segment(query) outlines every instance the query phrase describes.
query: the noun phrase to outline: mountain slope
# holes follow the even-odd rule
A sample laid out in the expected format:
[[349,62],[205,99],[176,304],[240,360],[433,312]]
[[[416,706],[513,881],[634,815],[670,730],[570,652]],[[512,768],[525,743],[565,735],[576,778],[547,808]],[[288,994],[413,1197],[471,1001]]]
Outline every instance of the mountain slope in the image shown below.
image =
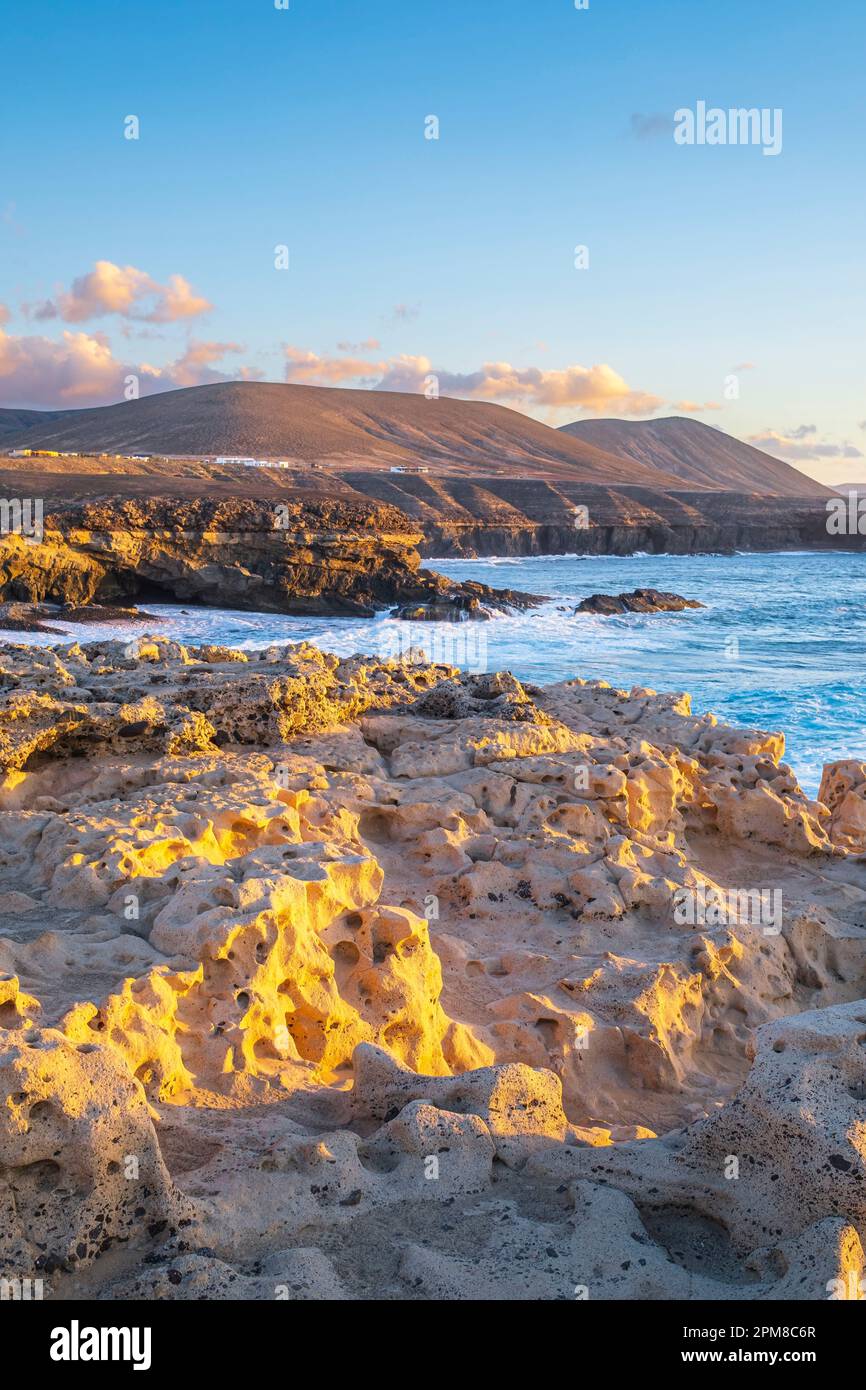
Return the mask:
[[294,462],[387,468],[393,465],[426,464],[439,470],[460,472],[519,471],[601,483],[614,482],[664,488],[677,485],[675,477],[627,457],[612,455],[586,439],[574,438],[522,414],[498,405],[442,398],[435,401],[413,394],[265,383],[232,382],[174,390],[111,406],[45,415],[27,428],[2,434],[4,448],[31,446],[80,452],[155,453],[173,455],[251,455],[286,458]]
[[69,413],[68,411],[43,411],[31,409],[0,408],[0,439],[6,440],[8,436],[39,425],[46,425]]
[[680,417],[668,417],[652,421],[627,422],[616,419],[581,420],[562,427],[559,432],[612,453],[675,476],[688,485],[773,496],[830,496],[831,491],[790,465],[699,421]]

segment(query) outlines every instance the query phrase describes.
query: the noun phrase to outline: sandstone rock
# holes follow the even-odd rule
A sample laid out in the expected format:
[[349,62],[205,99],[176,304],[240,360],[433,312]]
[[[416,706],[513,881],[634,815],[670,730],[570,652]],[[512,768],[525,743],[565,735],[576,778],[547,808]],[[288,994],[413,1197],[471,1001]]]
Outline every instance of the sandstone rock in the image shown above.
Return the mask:
[[472,675],[453,678],[443,681],[414,701],[410,708],[411,713],[433,719],[462,719],[476,714],[491,718],[513,719],[546,725],[551,720],[535,707],[523,686],[506,672],[490,675]]
[[38,902],[28,894],[15,891],[0,893],[0,913],[19,914],[29,913],[39,906]]
[[54,1030],[33,1030],[4,1041],[0,1053],[0,1198],[5,1214],[0,1231],[0,1266],[7,1269],[52,1273],[90,1262],[119,1241],[146,1246],[168,1228],[192,1221],[193,1206],[171,1187],[141,1088],[122,1065],[96,1044],[74,1044]]
[[855,760],[845,760],[824,766],[817,800],[828,808],[830,815],[828,833],[833,842],[847,849],[858,851],[866,851],[866,764]]
[[[468,678],[445,666],[328,656],[304,645],[253,652],[187,647],[155,634],[139,640],[0,650],[0,743],[7,771],[0,792],[0,1080],[0,1190],[7,1215],[0,1273],[45,1270],[56,1298],[94,1290],[104,1298],[552,1298],[738,1299],[860,1297],[866,1212],[862,1204],[866,883],[857,828],[861,765],[829,767],[819,802],[805,796],[783,761],[783,736],[692,716],[688,696],[577,680],[528,689],[506,674]],[[138,1178],[128,1178],[117,1154],[139,1156]],[[781,898],[765,921],[762,894]],[[123,1262],[101,1258],[122,1241]]]

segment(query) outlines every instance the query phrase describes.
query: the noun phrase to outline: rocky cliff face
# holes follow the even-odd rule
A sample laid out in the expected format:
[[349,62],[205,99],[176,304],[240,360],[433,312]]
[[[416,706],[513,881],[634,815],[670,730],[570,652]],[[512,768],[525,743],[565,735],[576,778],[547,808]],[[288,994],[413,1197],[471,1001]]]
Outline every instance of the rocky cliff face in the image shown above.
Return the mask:
[[615,483],[608,487],[570,480],[484,476],[471,479],[349,472],[342,476],[356,495],[400,508],[423,534],[422,555],[433,556],[584,554],[687,553],[798,548],[861,548],[865,538],[828,536],[825,497],[766,497],[734,492],[659,489]]
[[[98,574],[111,601],[144,595],[129,560],[134,547],[143,567],[141,579],[188,601],[220,602],[210,596],[215,565],[234,603],[295,612],[364,612],[381,603],[434,602],[442,590],[418,575],[419,557],[569,554],[696,553],[783,549],[864,548],[866,537],[828,535],[826,497],[772,497],[698,489],[669,489],[617,482],[601,485],[571,475],[543,477],[494,474],[467,476],[434,469],[427,474],[351,469],[240,469],[203,462],[159,459],[135,463],[113,459],[4,460],[0,473],[0,497],[43,498],[61,537],[77,555],[55,556],[55,565],[85,572],[93,560],[118,577],[116,585]],[[21,572],[12,575],[7,565],[5,574],[23,581],[25,587],[0,593],[6,599],[35,597]],[[0,568],[9,548],[0,539]],[[296,607],[285,608],[288,585]]]
[[438,604],[468,616],[486,603],[495,606],[510,599],[480,585],[471,590],[422,568],[417,547],[422,536],[400,512],[390,506],[322,500],[271,505],[244,498],[191,501],[174,497],[103,503],[68,504],[46,517],[41,542],[16,533],[0,538],[0,599],[75,604],[178,600],[231,608],[290,613],[368,616],[393,604]]
[[[451,516],[417,518],[425,535],[420,549],[424,556],[514,556],[556,554],[628,555],[637,552],[680,554],[797,549],[863,549],[864,537],[828,535],[824,500],[759,498],[725,493],[658,494],[636,489],[612,491],[605,489],[569,488],[562,497],[544,499],[543,507],[526,507],[526,514],[506,519],[494,512],[474,518]],[[587,507],[587,524],[578,524],[575,507]]]

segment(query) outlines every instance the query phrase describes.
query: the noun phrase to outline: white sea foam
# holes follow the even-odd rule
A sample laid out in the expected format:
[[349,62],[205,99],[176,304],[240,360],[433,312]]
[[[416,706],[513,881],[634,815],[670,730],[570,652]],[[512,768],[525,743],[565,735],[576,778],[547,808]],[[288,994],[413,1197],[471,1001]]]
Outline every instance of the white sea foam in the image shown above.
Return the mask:
[[[866,553],[794,551],[726,556],[604,556],[494,557],[477,560],[429,560],[424,563],[456,578],[484,580],[497,571],[496,584],[551,596],[539,609],[503,613],[481,624],[487,669],[505,669],[536,683],[576,677],[606,679],[616,686],[690,691],[696,711],[711,710],[730,722],[785,731],[790,761],[811,793],[817,789],[822,763],[844,757],[866,758],[866,667]],[[387,611],[373,619],[304,618],[169,605],[147,605],[153,616],[139,624],[64,624],[66,635],[0,632],[1,642],[45,645],[118,639],[162,631],[185,644],[218,643],[250,650],[269,644],[307,640],[338,654],[392,655],[404,625]],[[672,590],[705,603],[707,608],[668,614],[600,616],[573,612],[578,602],[592,592],[616,593],[640,586]],[[411,640],[436,645],[436,629],[453,631],[453,624],[414,624]]]

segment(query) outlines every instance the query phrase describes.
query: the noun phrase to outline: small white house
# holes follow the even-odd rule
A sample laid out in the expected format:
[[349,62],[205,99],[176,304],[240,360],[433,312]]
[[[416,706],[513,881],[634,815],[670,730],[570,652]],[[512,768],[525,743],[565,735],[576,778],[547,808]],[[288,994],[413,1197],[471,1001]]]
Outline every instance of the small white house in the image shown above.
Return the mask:
[[291,465],[288,460],[281,460],[259,459],[251,457],[233,456],[219,456],[214,459],[217,465],[243,466],[250,468],[271,468],[290,469]]

